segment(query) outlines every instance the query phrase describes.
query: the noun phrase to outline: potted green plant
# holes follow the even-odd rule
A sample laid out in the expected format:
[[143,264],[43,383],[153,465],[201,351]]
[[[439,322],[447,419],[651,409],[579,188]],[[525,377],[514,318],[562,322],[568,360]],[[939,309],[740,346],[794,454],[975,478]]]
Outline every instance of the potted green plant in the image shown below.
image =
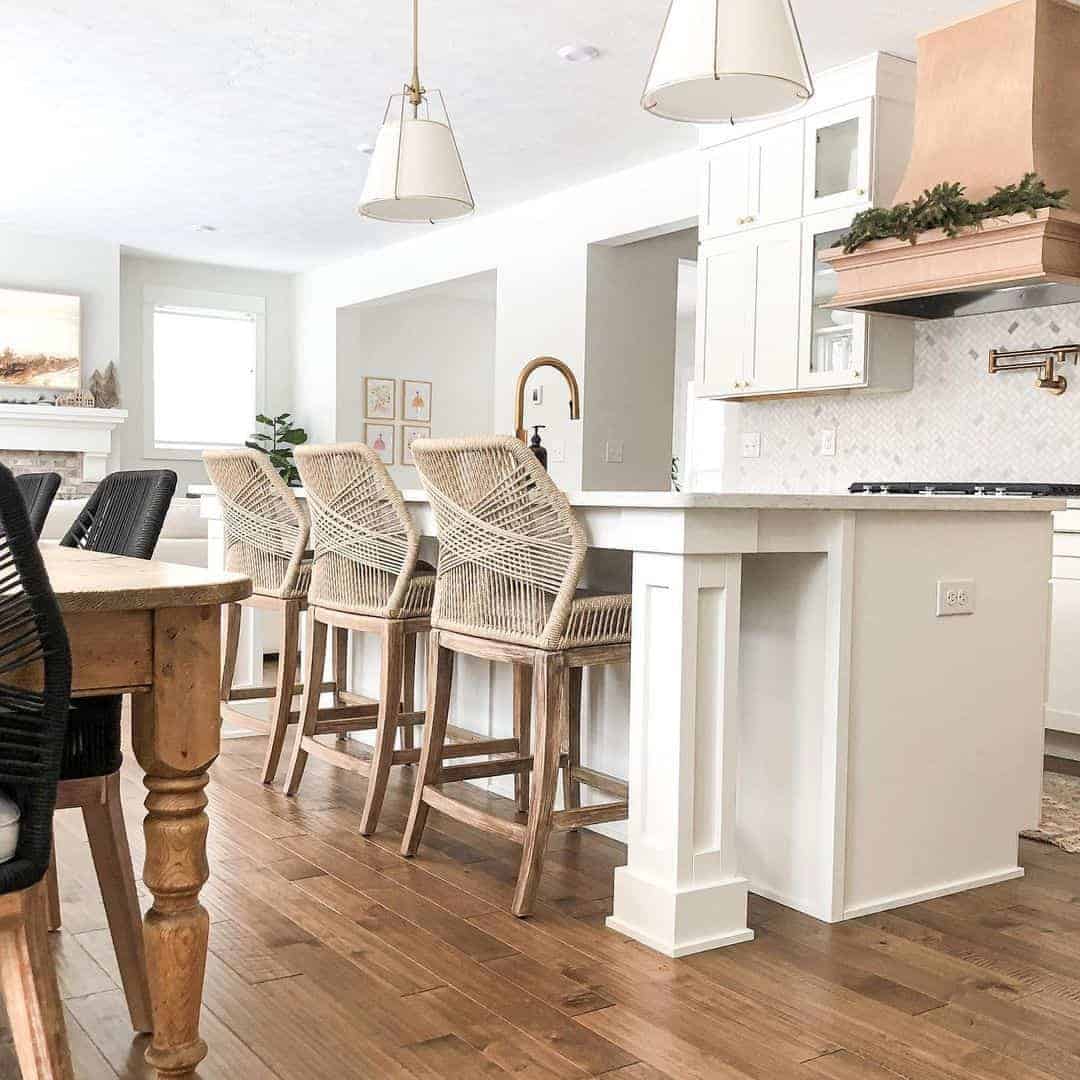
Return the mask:
[[300,480],[294,459],[293,448],[306,442],[308,437],[304,429],[293,425],[290,413],[284,413],[273,418],[260,413],[256,417],[257,423],[269,429],[268,433],[261,431],[253,433],[245,445],[268,455],[271,464],[290,486],[299,486]]

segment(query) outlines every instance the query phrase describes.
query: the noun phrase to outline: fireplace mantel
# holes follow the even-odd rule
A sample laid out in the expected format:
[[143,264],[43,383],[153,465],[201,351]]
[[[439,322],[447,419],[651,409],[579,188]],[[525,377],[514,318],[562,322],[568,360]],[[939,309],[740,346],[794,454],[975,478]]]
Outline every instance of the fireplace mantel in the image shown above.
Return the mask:
[[127,419],[128,410],[68,407],[30,404],[0,403],[0,450],[23,451],[77,452],[82,454],[82,480],[95,483],[106,475],[113,431]]

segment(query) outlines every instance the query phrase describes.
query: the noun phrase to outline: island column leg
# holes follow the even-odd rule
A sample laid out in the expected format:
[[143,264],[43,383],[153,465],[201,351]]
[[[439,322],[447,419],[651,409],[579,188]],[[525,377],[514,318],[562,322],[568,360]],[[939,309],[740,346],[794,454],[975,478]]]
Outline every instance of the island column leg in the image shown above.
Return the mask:
[[747,924],[747,880],[736,872],[735,825],[741,555],[689,555],[634,552],[630,735],[630,790],[628,864],[615,871],[614,909],[606,925],[667,955],[680,956],[749,940],[754,936]]
[[145,1058],[161,1078],[190,1078],[208,1050],[198,1031],[209,933],[209,916],[199,901],[199,893],[208,876],[206,794],[207,770],[219,751],[218,691],[220,643],[220,608],[208,607],[161,609],[155,612],[153,639],[153,683],[150,692],[132,695],[133,741],[137,759],[145,771],[146,801],[144,882],[155,900],[143,923],[155,1029]]

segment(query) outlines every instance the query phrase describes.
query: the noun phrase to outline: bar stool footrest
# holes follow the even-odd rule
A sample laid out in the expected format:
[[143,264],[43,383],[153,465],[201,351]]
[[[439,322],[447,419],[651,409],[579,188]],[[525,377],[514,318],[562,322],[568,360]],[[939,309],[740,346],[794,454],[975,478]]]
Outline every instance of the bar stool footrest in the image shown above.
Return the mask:
[[603,804],[552,812],[552,828],[559,830],[572,830],[595,824],[624,820],[628,817],[628,803],[625,801]]
[[522,845],[525,840],[526,827],[524,823],[508,819],[478,808],[447,795],[437,786],[425,785],[421,794],[422,801],[433,809],[439,811],[456,820],[495,834]]

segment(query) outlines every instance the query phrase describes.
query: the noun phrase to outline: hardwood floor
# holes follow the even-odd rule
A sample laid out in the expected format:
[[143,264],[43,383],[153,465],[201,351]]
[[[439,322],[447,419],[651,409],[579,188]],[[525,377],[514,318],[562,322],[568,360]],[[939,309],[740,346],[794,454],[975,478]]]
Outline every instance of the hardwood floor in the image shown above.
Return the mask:
[[[340,1080],[344,1077],[481,1078],[651,1080],[697,1078],[844,1080],[1080,1077],[1080,858],[1028,841],[1022,845],[1025,879],[831,927],[756,897],[751,902],[757,941],[677,961],[666,960],[601,927],[621,846],[589,833],[556,836],[534,919],[520,922],[508,914],[519,848],[433,814],[419,858],[406,862],[396,855],[408,802],[412,771],[395,770],[379,830],[370,841],[358,835],[366,781],[312,759],[297,800],[259,784],[265,738],[226,740],[210,786],[212,878],[203,895],[212,919],[203,1026],[211,1052],[198,1074],[205,1080]],[[134,1041],[79,815],[63,814],[57,830],[65,929],[53,940],[79,1080],[146,1077],[141,1039]],[[125,809],[137,864],[142,859],[141,780],[134,766],[124,774]],[[0,1039],[0,1078],[19,1076],[8,1042]]]

